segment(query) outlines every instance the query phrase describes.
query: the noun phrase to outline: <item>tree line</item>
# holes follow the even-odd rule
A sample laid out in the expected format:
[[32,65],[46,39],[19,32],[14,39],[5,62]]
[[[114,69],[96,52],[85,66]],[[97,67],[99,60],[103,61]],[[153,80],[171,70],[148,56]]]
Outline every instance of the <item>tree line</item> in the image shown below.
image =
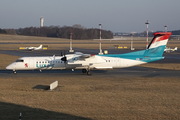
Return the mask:
[[[61,27],[57,26],[41,27],[42,28],[34,27],[30,27],[15,29],[4,29],[6,30],[0,29],[0,33],[15,34],[19,35],[34,36],[50,37],[65,38],[69,39],[70,37],[71,32],[72,34],[72,38],[75,39],[81,40],[86,39],[99,39],[100,35],[100,29],[93,28],[89,29],[83,27],[79,25],[75,25],[71,27],[67,26]],[[113,33],[110,31],[105,30],[101,30],[101,35],[102,39],[109,39],[113,38]]]
[[2,34],[6,34],[7,32],[3,29],[0,28],[0,33]]
[[173,32],[172,30],[172,35],[180,35],[180,30],[174,30]]

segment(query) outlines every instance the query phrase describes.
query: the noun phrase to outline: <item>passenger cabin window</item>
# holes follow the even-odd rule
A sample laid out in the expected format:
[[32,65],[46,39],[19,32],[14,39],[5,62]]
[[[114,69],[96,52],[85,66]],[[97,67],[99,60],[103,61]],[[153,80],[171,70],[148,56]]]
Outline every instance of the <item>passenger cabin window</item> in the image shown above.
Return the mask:
[[24,60],[20,59],[19,59],[14,62],[24,62]]

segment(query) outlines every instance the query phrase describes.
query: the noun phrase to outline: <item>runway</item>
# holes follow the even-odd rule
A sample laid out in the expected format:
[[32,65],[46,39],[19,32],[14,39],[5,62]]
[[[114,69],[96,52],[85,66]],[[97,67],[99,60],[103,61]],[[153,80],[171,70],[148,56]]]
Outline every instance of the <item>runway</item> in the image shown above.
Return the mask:
[[[79,77],[83,76],[92,77],[92,78],[100,76],[101,77],[118,77],[122,78],[127,77],[133,78],[134,77],[179,77],[180,73],[180,71],[170,70],[165,70],[149,68],[140,67],[134,66],[136,67],[125,68],[110,70],[92,70],[92,76],[88,76],[85,74],[80,71],[82,70],[77,70],[73,71],[69,70],[43,70],[41,73],[39,70],[29,71],[17,71],[17,73],[15,76],[12,71],[6,70],[0,70],[0,76],[5,77],[53,77],[59,77],[64,76],[62,77],[67,77],[70,75],[76,77],[78,76]],[[13,55],[20,56],[50,56],[57,55],[55,56],[61,55],[61,52],[67,54],[69,54],[68,50],[66,48],[63,50],[48,50],[42,51],[44,50],[34,51],[14,50],[0,50],[0,53]],[[156,61],[156,63],[180,63],[180,51],[176,51],[178,52],[166,53],[164,54],[165,58],[164,60]],[[99,51],[96,49],[84,49],[74,48],[75,51],[82,52],[86,54],[97,54]],[[109,49],[108,52],[110,54],[124,53],[133,52],[129,50],[120,49],[122,50],[116,49]]]
[[180,76],[180,71],[170,70],[165,70],[149,68],[137,67],[132,67],[130,68],[126,68],[110,70],[92,70],[92,76],[89,76],[84,73],[81,72],[81,70],[73,70],[75,71],[67,70],[43,70],[41,73],[39,70],[35,70],[31,71],[32,70],[24,71],[17,71],[17,74],[14,74],[12,71],[8,70],[0,70],[0,76],[3,77],[40,77],[46,77],[51,78],[52,76],[55,77],[70,77],[68,76],[75,77],[80,77],[80,78],[85,76],[94,78],[101,77],[109,77],[114,78],[112,77],[125,78],[144,77],[142,78],[151,77],[174,77],[179,78]]

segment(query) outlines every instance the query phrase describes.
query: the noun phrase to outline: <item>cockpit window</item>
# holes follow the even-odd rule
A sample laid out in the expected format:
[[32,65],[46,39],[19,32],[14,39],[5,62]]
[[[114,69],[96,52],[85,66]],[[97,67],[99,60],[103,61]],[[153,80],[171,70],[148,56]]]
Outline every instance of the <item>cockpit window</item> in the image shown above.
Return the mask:
[[24,60],[20,59],[18,59],[14,62],[24,62]]

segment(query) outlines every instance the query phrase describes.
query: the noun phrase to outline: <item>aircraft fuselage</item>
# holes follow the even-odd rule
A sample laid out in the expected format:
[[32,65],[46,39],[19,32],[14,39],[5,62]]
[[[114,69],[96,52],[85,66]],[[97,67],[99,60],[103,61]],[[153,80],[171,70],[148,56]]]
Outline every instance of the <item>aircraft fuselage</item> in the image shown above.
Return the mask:
[[123,68],[132,66],[144,63],[146,63],[145,61],[141,61],[144,59],[136,58],[135,60],[131,59],[127,59],[118,57],[112,57],[95,55],[89,58],[83,59],[79,58],[79,55],[73,54],[69,55],[66,55],[68,61],[62,61],[63,56],[59,56],[35,57],[24,57],[20,58],[5,68],[15,71],[16,70],[31,70],[38,69],[42,70],[55,69],[93,69],[108,69],[119,68]]

